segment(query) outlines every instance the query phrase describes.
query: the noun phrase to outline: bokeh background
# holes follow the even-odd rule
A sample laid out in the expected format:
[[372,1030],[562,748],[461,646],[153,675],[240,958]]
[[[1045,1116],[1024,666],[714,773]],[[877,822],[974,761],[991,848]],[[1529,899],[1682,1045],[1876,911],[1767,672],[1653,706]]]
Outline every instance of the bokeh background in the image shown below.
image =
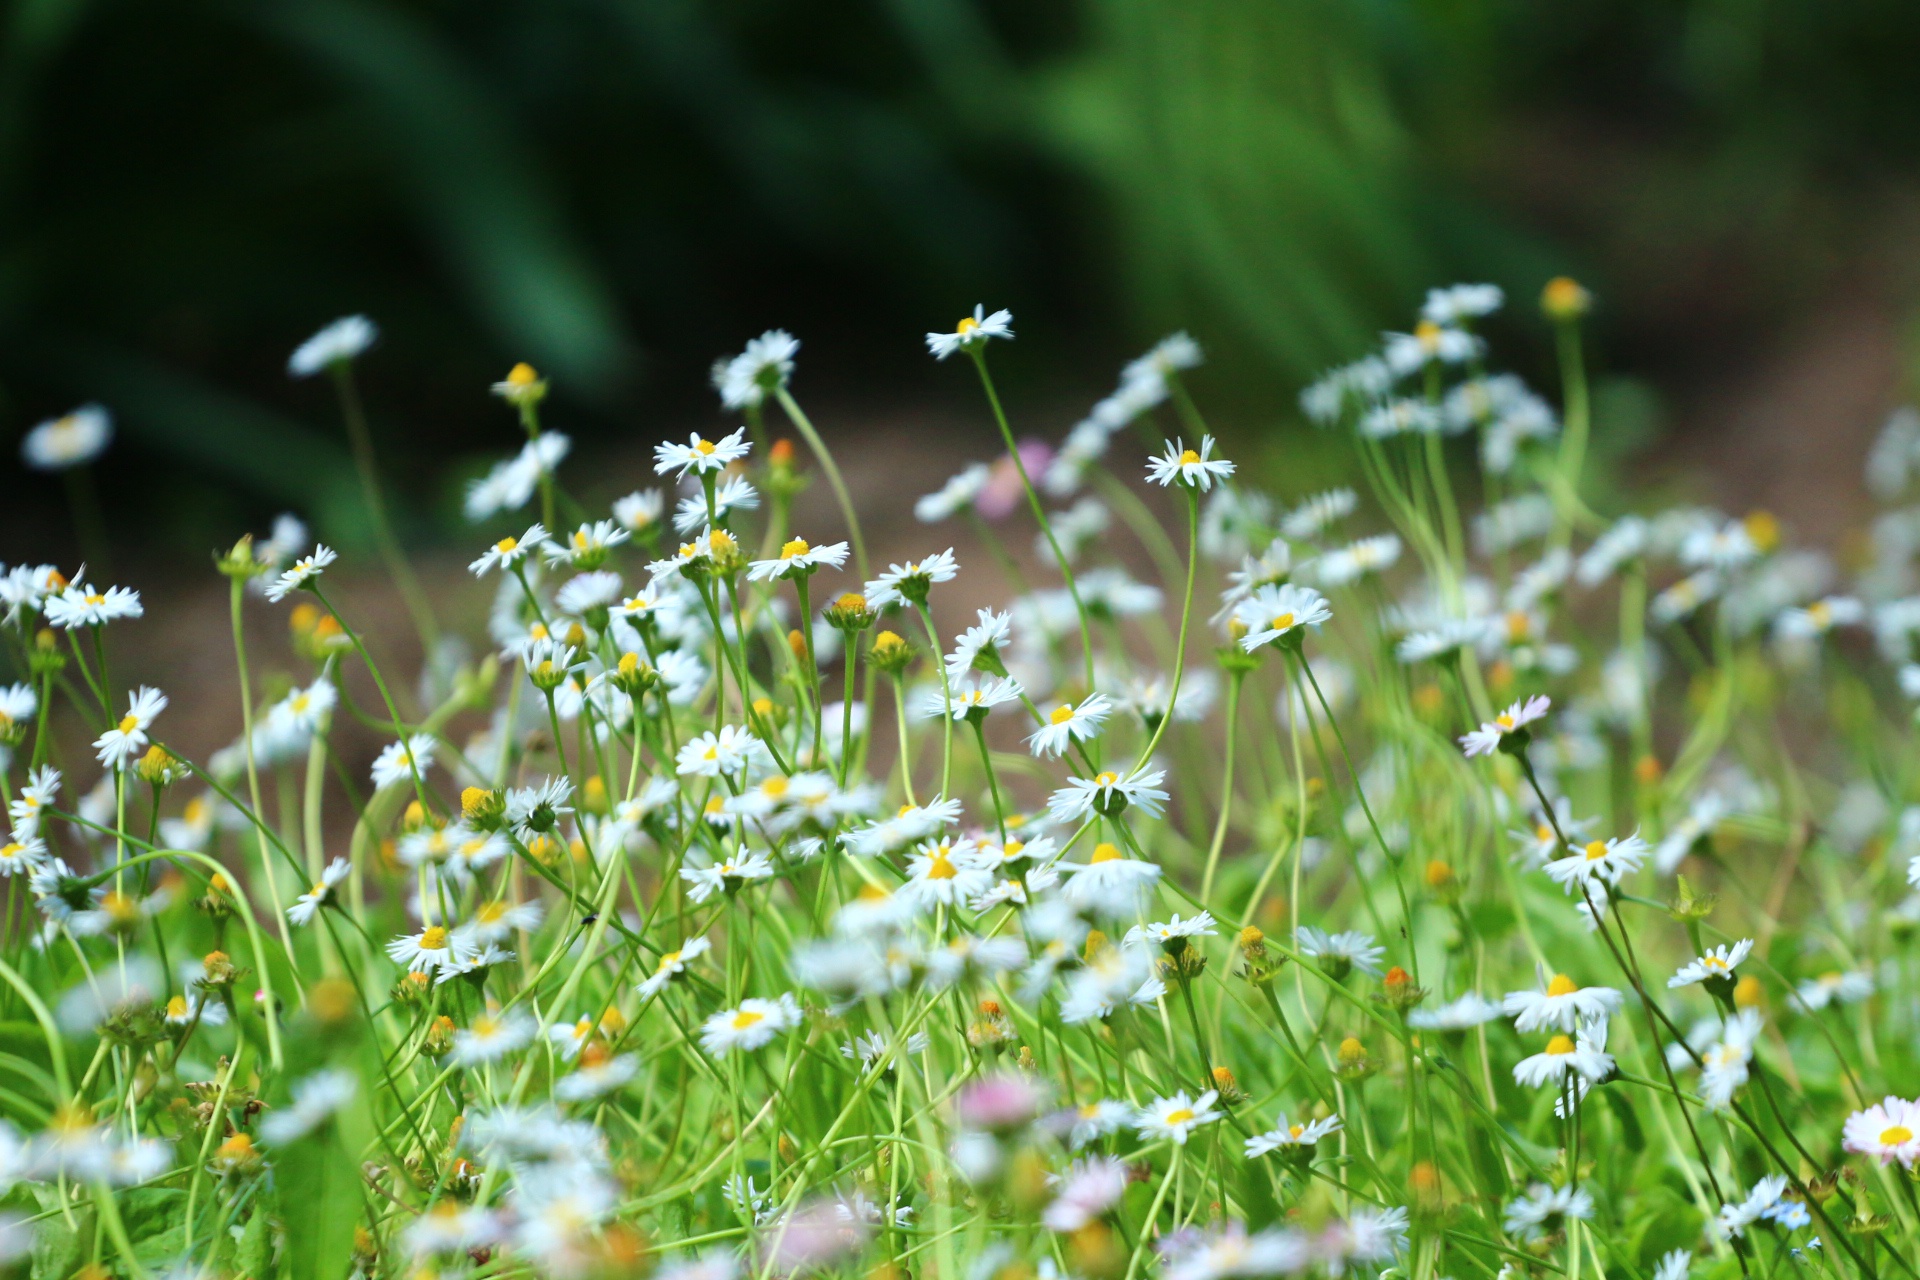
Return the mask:
[[[1551,362],[1530,302],[1547,275],[1569,271],[1593,287],[1601,461],[1640,488],[1775,509],[1798,536],[1842,550],[1858,516],[1864,443],[1910,382],[1920,284],[1920,8],[1894,0],[847,0],[831,5],[784,0],[12,0],[0,38],[0,430],[10,438],[86,399],[110,405],[122,435],[97,470],[120,578],[154,578],[290,507],[350,550],[367,539],[329,389],[285,377],[289,349],[336,314],[364,310],[385,332],[361,371],[410,544],[461,550],[460,485],[518,441],[513,419],[485,390],[513,360],[529,359],[556,382],[547,420],[575,437],[578,459],[636,460],[663,435],[717,422],[706,366],[772,324],[806,340],[798,389],[835,441],[884,440],[890,466],[987,452],[977,388],[926,358],[919,338],[981,301],[1015,310],[1021,340],[996,354],[1023,430],[1057,437],[1105,389],[1119,361],[1170,328],[1190,328],[1213,356],[1200,389],[1232,447],[1275,468],[1319,455],[1293,399],[1310,375],[1405,322],[1429,283],[1499,281],[1519,304],[1492,331],[1504,361],[1552,392]],[[10,451],[5,560],[76,558],[61,485],[25,472]]]

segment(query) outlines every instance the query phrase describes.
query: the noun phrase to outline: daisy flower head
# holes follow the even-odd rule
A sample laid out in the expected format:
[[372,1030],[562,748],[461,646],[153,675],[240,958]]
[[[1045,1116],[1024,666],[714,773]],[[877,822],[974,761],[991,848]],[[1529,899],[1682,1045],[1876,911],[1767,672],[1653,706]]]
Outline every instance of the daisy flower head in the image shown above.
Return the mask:
[[538,405],[547,395],[550,386],[529,363],[522,361],[514,364],[503,379],[490,385],[490,393],[511,405],[524,411]]
[[747,998],[735,1008],[712,1015],[703,1023],[699,1034],[702,1046],[712,1057],[721,1058],[732,1052],[754,1052],[800,1024],[803,1016],[799,1005],[791,994],[787,992],[776,999]]
[[112,419],[107,410],[99,404],[87,404],[60,417],[40,422],[26,434],[21,443],[21,456],[27,467],[41,471],[60,471],[92,461],[108,447],[113,435]]
[[455,965],[468,953],[448,929],[440,925],[428,925],[415,934],[398,936],[388,943],[386,950],[390,958],[411,972],[429,973]]
[[1419,371],[1430,363],[1461,364],[1479,355],[1484,349],[1484,342],[1475,335],[1453,325],[1424,317],[1410,333],[1388,333],[1384,335],[1383,357],[1395,375],[1404,376]]
[[1600,1082],[1613,1070],[1614,1060],[1610,1055],[1597,1048],[1584,1036],[1579,1041],[1563,1032],[1553,1035],[1542,1052],[1522,1059],[1513,1069],[1513,1078],[1517,1084],[1530,1088],[1563,1087],[1570,1076],[1589,1084]]
[[1408,1016],[1408,1024],[1416,1029],[1446,1032],[1463,1032],[1491,1021],[1502,1015],[1504,1007],[1472,991],[1447,1003],[1433,1008],[1413,1010]]
[[571,617],[582,618],[598,628],[599,611],[606,611],[619,600],[623,587],[620,575],[610,570],[601,569],[580,573],[563,585],[555,595],[554,604],[560,612]]
[[36,835],[22,835],[16,830],[5,844],[0,846],[0,876],[9,878],[18,873],[30,876],[48,857],[45,843]]
[[1626,837],[1590,841],[1567,856],[1547,863],[1544,869],[1547,875],[1571,894],[1596,886],[1607,888],[1617,885],[1625,875],[1638,871],[1651,850],[1636,832]]
[[1286,648],[1297,648],[1304,638],[1306,628],[1317,628],[1331,618],[1331,611],[1324,596],[1313,588],[1287,583],[1282,585],[1258,587],[1234,609],[1233,620],[1247,631],[1240,639],[1240,647],[1249,654],[1265,646],[1277,643]]
[[1676,1248],[1662,1255],[1655,1267],[1652,1280],[1688,1280],[1693,1256],[1690,1250],[1682,1248]]
[[1128,945],[1155,944],[1169,954],[1177,954],[1185,950],[1193,938],[1217,936],[1216,921],[1208,911],[1202,910],[1193,917],[1185,920],[1176,912],[1168,922],[1154,922],[1132,927],[1124,939]]
[[579,570],[594,570],[604,564],[612,548],[628,541],[631,535],[625,526],[613,520],[600,520],[582,523],[562,540],[548,542],[543,548],[543,556],[552,565],[568,564]]
[[[1023,692],[1019,683],[1009,678],[991,677],[978,681],[967,679],[952,686],[950,712],[954,722],[976,723],[983,720],[996,708],[1019,700]],[[920,709],[922,714],[930,718],[945,716],[949,713],[948,698],[940,689],[928,688]]]
[[1011,613],[983,609],[976,610],[978,621],[956,639],[953,650],[945,659],[949,677],[956,680],[977,669],[996,676],[1007,673],[999,652],[1009,643],[1011,636]]
[[377,756],[371,768],[371,780],[377,790],[410,780],[418,773],[424,775],[433,763],[436,740],[431,734],[414,734],[406,740],[388,744]]
[[540,523],[534,523],[519,537],[510,535],[502,538],[492,545],[484,554],[469,565],[470,571],[477,577],[482,577],[495,568],[510,571],[518,569],[534,551],[552,541],[547,531]]
[[1525,1194],[1518,1197],[1507,1206],[1503,1223],[1506,1232],[1524,1242],[1533,1242],[1558,1229],[1569,1219],[1585,1221],[1593,1217],[1594,1203],[1588,1191],[1570,1186],[1550,1187],[1543,1183],[1534,1183]]
[[1517,755],[1524,751],[1531,739],[1530,725],[1544,717],[1551,706],[1551,699],[1543,694],[1515,702],[1494,718],[1459,739],[1465,755],[1470,758],[1502,751]]
[[1789,1180],[1785,1175],[1775,1174],[1760,1179],[1743,1200],[1724,1204],[1713,1224],[1723,1236],[1736,1238],[1742,1236],[1746,1228],[1758,1222],[1779,1203],[1788,1188]]
[[326,370],[343,366],[365,352],[377,340],[378,330],[374,322],[364,315],[350,315],[336,320],[324,327],[297,348],[290,357],[287,365],[290,376],[301,379],[307,378]]
[[715,361],[711,373],[711,381],[725,408],[732,410],[757,408],[769,393],[786,386],[794,370],[794,359],[801,342],[786,330],[772,329],[747,342],[743,351],[736,356]]
[[1381,963],[1386,951],[1369,935],[1355,931],[1331,934],[1312,926],[1301,926],[1296,933],[1296,946],[1301,954],[1315,960],[1324,973],[1338,981],[1356,968],[1375,977],[1382,975]]
[[760,763],[766,756],[766,748],[754,734],[741,726],[725,725],[718,732],[706,731],[684,744],[676,757],[676,771],[683,776],[717,777],[736,774],[750,765]]
[[1668,981],[1668,988],[1673,989],[1700,983],[1733,983],[1735,969],[1751,952],[1754,945],[1752,939],[1742,939],[1730,946],[1725,944],[1718,945],[1681,967]]
[[1384,571],[1398,561],[1402,548],[1400,540],[1395,534],[1381,534],[1359,539],[1343,547],[1327,552],[1311,563],[1313,576],[1323,587],[1334,588],[1348,585],[1372,574]]
[[1124,1162],[1113,1157],[1096,1156],[1077,1161],[1061,1176],[1055,1198],[1042,1213],[1042,1224],[1056,1233],[1071,1234],[1094,1222],[1120,1201],[1128,1183],[1128,1170]]
[[1216,480],[1222,481],[1234,474],[1236,468],[1232,461],[1211,456],[1216,443],[1211,435],[1204,435],[1199,450],[1186,448],[1180,438],[1168,444],[1164,453],[1149,460],[1147,471],[1148,479],[1163,488],[1177,483],[1190,490],[1209,491]]
[[751,449],[751,444],[745,440],[745,427],[739,427],[715,443],[693,432],[685,445],[666,441],[655,446],[655,472],[662,475],[684,476],[690,473],[701,476],[717,473],[736,461],[745,458]]
[[1317,1142],[1341,1130],[1342,1122],[1338,1116],[1331,1116],[1301,1124],[1290,1123],[1284,1114],[1275,1128],[1246,1139],[1244,1145],[1245,1156],[1250,1159],[1278,1152],[1288,1155],[1310,1155]]
[[839,568],[844,565],[849,553],[849,544],[843,541],[814,547],[803,538],[795,537],[783,544],[779,558],[751,562],[748,572],[750,582],[810,576],[823,565]]
[[973,462],[947,481],[939,491],[918,498],[914,507],[916,518],[924,523],[937,523],[969,509],[987,488],[992,476],[992,469],[985,463]]
[[1515,1019],[1515,1029],[1522,1033],[1532,1033],[1551,1027],[1563,1032],[1573,1032],[1580,1024],[1610,1018],[1621,1006],[1623,998],[1619,991],[1605,987],[1581,987],[1565,974],[1554,974],[1543,991],[1519,991],[1508,993],[1502,1006],[1504,1012]]
[[1076,705],[1065,703],[1056,706],[1042,726],[1028,738],[1032,754],[1038,757],[1058,757],[1064,754],[1072,743],[1089,741],[1099,736],[1112,709],[1112,700],[1105,695],[1096,692],[1088,695]]
[[1896,1161],[1910,1171],[1920,1159],[1920,1104],[1889,1095],[1881,1101],[1849,1116],[1843,1127],[1843,1147],[1846,1151],[1871,1157],[1883,1165]]
[[1130,914],[1138,909],[1146,893],[1161,878],[1162,870],[1157,864],[1127,857],[1114,843],[1102,842],[1095,847],[1086,864],[1058,863],[1056,868],[1069,877],[1062,890],[1062,898],[1073,910],[1120,917]]
[[1866,618],[1866,608],[1859,599],[1848,596],[1828,596],[1803,607],[1788,608],[1780,613],[1775,623],[1775,634],[1783,640],[1810,641],[1825,636],[1838,627],[1860,625]]
[[723,475],[714,485],[710,501],[704,490],[689,494],[676,505],[673,523],[676,532],[684,536],[709,523],[727,525],[736,510],[757,510],[761,502],[759,491],[743,475]]
[[320,543],[311,554],[297,560],[265,588],[265,596],[271,602],[277,603],[296,590],[307,588],[310,582],[319,577],[325,569],[337,559],[337,553]]
[[1742,1009],[1726,1020],[1720,1037],[1701,1054],[1700,1093],[1709,1110],[1724,1110],[1731,1105],[1733,1096],[1749,1079],[1754,1049],[1764,1026],[1758,1010]]
[[611,509],[615,522],[630,534],[644,533],[656,526],[664,511],[664,496],[659,489],[636,490],[614,501]]
[[287,910],[287,916],[293,924],[303,926],[311,922],[322,907],[332,900],[335,889],[350,873],[350,862],[342,857],[335,857],[323,870],[321,876],[306,893],[301,894]]
[[1421,309],[1421,319],[1439,326],[1459,325],[1463,321],[1484,317],[1498,311],[1504,304],[1504,291],[1495,284],[1457,284],[1453,286],[1430,288]]
[[1183,1090],[1170,1096],[1157,1098],[1138,1112],[1134,1120],[1134,1129],[1144,1138],[1150,1140],[1167,1139],[1177,1145],[1184,1145],[1195,1130],[1220,1119],[1223,1113],[1212,1109],[1218,1097],[1218,1091],[1209,1090],[1195,1097]]
[[971,316],[963,317],[950,333],[928,332],[925,337],[929,352],[942,362],[958,351],[972,352],[982,347],[990,339],[1013,340],[1011,310],[1000,309],[988,314],[983,305],[977,304]]
[[1795,1005],[1805,1011],[1818,1011],[1833,1003],[1850,1004],[1864,1000],[1873,994],[1876,984],[1871,974],[1864,971],[1830,971],[1801,982],[1796,989],[1792,1000]]
[[149,742],[148,730],[157,716],[167,705],[167,697],[158,690],[148,686],[143,686],[130,695],[127,713],[111,728],[93,742],[100,763],[110,770],[123,768],[146,751]]
[[451,1065],[464,1067],[481,1066],[495,1062],[529,1045],[537,1035],[538,1025],[532,1017],[517,1009],[503,1013],[485,1012],[474,1017],[469,1026],[455,1031],[447,1060]]
[[52,626],[69,630],[82,626],[97,626],[117,619],[142,617],[144,612],[138,592],[117,586],[101,591],[90,584],[68,584],[56,594],[48,595],[43,601],[46,620]]
[[706,937],[700,936],[686,941],[676,950],[664,952],[658,958],[654,972],[636,986],[641,996],[650,998],[656,995],[677,977],[687,971],[687,966],[710,950],[711,945]]
[[682,865],[679,876],[690,884],[687,897],[696,903],[704,902],[716,894],[732,894],[750,883],[769,880],[774,876],[774,867],[765,853],[749,852],[729,856],[705,865]]
[[1137,808],[1148,818],[1159,817],[1170,794],[1159,787],[1166,773],[1158,769],[1137,771],[1125,776],[1111,770],[1101,772],[1091,779],[1070,778],[1066,786],[1054,792],[1048,802],[1049,817],[1059,823],[1077,823],[1096,813],[1102,817],[1116,818],[1129,808]]
[[931,585],[951,581],[960,568],[950,548],[922,560],[890,565],[888,570],[866,584],[863,593],[870,609],[879,610],[898,604],[925,605]]

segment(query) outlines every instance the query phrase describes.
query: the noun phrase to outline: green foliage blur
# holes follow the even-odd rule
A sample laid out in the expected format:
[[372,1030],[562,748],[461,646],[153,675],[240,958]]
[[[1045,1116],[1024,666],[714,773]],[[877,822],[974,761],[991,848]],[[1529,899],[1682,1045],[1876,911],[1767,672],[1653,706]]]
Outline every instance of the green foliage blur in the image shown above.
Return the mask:
[[[283,361],[295,343],[337,314],[366,311],[386,335],[364,368],[385,464],[409,492],[412,537],[452,531],[459,479],[514,444],[513,423],[484,390],[515,359],[554,376],[554,421],[588,449],[635,447],[710,409],[705,365],[763,328],[782,324],[806,339],[808,395],[871,422],[891,406],[947,396],[916,341],[978,301],[1013,307],[1024,328],[1005,360],[1010,383],[1033,402],[1074,405],[1104,391],[1113,354],[1184,326],[1208,343],[1215,389],[1253,429],[1291,424],[1297,385],[1408,315],[1429,282],[1492,278],[1527,305],[1545,275],[1570,270],[1596,287],[1603,352],[1676,378],[1817,293],[1903,211],[1914,187],[1920,9],[1890,0],[1556,0],[843,0],[244,0],[11,0],[0,25],[0,423],[8,438],[86,399],[108,403],[122,434],[100,472],[110,524],[156,548],[205,547],[276,508],[300,508],[336,539],[358,523],[345,446],[323,386],[289,383]],[[7,515],[8,559],[62,553],[59,486],[31,483]]]

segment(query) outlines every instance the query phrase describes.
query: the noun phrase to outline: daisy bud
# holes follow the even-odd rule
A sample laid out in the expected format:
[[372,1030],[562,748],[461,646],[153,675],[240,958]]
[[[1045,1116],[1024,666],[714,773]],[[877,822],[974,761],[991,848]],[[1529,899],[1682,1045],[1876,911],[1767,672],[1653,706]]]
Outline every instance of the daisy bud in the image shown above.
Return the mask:
[[426,811],[419,801],[416,799],[409,802],[404,811],[401,822],[402,829],[406,831],[417,831],[428,825],[429,819]]
[[882,673],[898,676],[912,661],[914,655],[911,645],[900,635],[887,629],[876,636],[869,650],[869,659]]
[[792,440],[785,436],[773,442],[768,451],[768,459],[770,467],[791,469],[794,463],[795,449]]
[[824,615],[829,624],[836,629],[849,634],[856,634],[872,626],[878,614],[870,608],[864,595],[850,592],[841,595],[825,610]]
[[1450,904],[1458,901],[1463,887],[1453,867],[1442,859],[1433,859],[1426,865],[1425,878],[1427,886],[1440,901]]
[[1414,1163],[1408,1174],[1408,1187],[1413,1208],[1424,1216],[1432,1216],[1442,1208],[1442,1187],[1438,1172],[1432,1161],[1422,1160]]
[[163,788],[177,780],[181,771],[181,762],[162,746],[155,744],[150,746],[135,767],[136,776],[156,788]]
[[550,694],[566,682],[568,674],[565,668],[557,664],[550,658],[544,658],[528,670],[528,676],[537,689],[544,693]]
[[257,1151],[249,1134],[243,1130],[233,1134],[218,1145],[213,1156],[213,1163],[225,1172],[248,1172],[260,1167],[263,1162],[261,1154]]
[[342,978],[322,978],[312,984],[307,991],[307,1014],[323,1026],[336,1026],[348,1022],[357,1012],[357,1001],[354,986]]
[[239,973],[228,954],[219,949],[206,954],[202,959],[203,975],[198,981],[198,985],[207,989],[217,989],[230,986],[235,982]]
[[1781,531],[1778,519],[1769,510],[1755,509],[1742,518],[1742,527],[1759,552],[1764,556],[1779,548],[1781,538]]
[[1229,1067],[1223,1065],[1212,1068],[1213,1085],[1223,1103],[1234,1104],[1245,1100],[1248,1096],[1240,1087],[1234,1074]]
[[1698,922],[1707,918],[1717,905],[1717,894],[1696,894],[1694,887],[1683,874],[1677,877],[1678,895],[1668,906],[1669,915],[1677,921],[1684,923]]
[[1765,992],[1760,979],[1752,974],[1739,978],[1733,989],[1733,1002],[1736,1008],[1764,1008],[1766,1003]]
[[639,696],[659,684],[659,672],[638,653],[627,652],[622,654],[610,678],[614,686],[631,697]]
[[250,533],[241,537],[223,557],[216,561],[216,570],[231,579],[245,581],[263,572],[269,567],[257,561],[253,549],[253,539]]
[[541,379],[530,364],[519,362],[514,365],[503,380],[492,385],[492,393],[524,412],[537,406],[548,392],[548,381]]
[[1376,1071],[1378,1066],[1369,1056],[1363,1043],[1355,1037],[1349,1036],[1342,1040],[1337,1050],[1335,1074],[1344,1081],[1355,1082],[1362,1080]]
[[1663,776],[1664,770],[1658,758],[1651,754],[1640,756],[1634,763],[1633,771],[1636,782],[1645,788],[1657,785]]
[[64,669],[67,663],[66,656],[59,650],[55,633],[51,628],[41,628],[35,634],[30,660],[30,672],[37,677],[56,675]]
[[432,1022],[422,1044],[422,1052],[428,1056],[441,1057],[450,1049],[455,1028],[453,1020],[448,1015],[439,1015]]
[[210,878],[206,893],[194,903],[198,909],[216,921],[223,921],[233,914],[234,906],[231,887],[224,874],[216,873]]
[[1591,307],[1591,294],[1571,277],[1561,276],[1552,279],[1544,286],[1541,297],[1541,309],[1549,319],[1561,323],[1570,323],[1584,316]]
[[796,661],[804,663],[807,658],[807,650],[806,637],[797,629],[790,629],[785,638],[789,649]]
[[504,815],[505,803],[504,798],[500,792],[478,787],[466,787],[461,794],[461,817],[463,822],[477,830],[488,831],[497,830]]
[[1404,1013],[1422,1001],[1428,992],[1415,985],[1409,973],[1398,965],[1390,968],[1382,981],[1383,989],[1379,997],[1381,1001],[1398,1012]]
[[431,986],[431,976],[421,972],[410,972],[401,976],[390,990],[390,998],[397,1006],[408,1007],[419,1003],[427,999]]
[[604,815],[610,811],[608,791],[604,778],[597,774],[586,779],[581,788],[580,797],[580,807],[587,812],[596,815]]

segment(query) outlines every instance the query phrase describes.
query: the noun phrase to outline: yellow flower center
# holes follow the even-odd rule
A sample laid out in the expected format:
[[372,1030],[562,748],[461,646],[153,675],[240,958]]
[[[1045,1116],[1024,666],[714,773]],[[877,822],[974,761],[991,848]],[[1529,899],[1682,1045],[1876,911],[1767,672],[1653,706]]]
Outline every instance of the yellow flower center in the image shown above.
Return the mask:
[[132,713],[128,713],[119,723],[118,731],[123,734],[131,733],[138,728],[139,722],[138,717]]
[[1558,997],[1572,994],[1579,989],[1576,983],[1564,974],[1556,974],[1548,985],[1547,994],[1551,997]]
[[98,593],[89,593],[84,596],[84,602],[91,606],[100,606],[106,604],[106,598],[104,594]]
[[1605,858],[1609,851],[1607,846],[1604,842],[1596,840],[1588,843],[1585,848],[1584,853],[1587,861],[1596,861]]
[[1503,712],[1495,717],[1494,724],[1504,732],[1514,729],[1514,720],[1512,716]]
[[572,545],[577,549],[584,550],[589,548],[591,544],[587,530],[581,529],[575,531],[571,536]]
[[677,950],[665,953],[661,956],[657,967],[659,972],[666,972],[679,964],[683,953]]
[[1704,968],[1718,972],[1729,972],[1731,968],[1728,962],[1716,956],[1704,956],[1701,962]]
[[1074,707],[1063,703],[1050,714],[1051,724],[1058,725],[1071,720],[1074,714]]
[[956,877],[957,870],[943,846],[932,855],[926,875],[929,880],[950,880]]
[[797,537],[783,544],[781,555],[783,559],[790,559],[807,554],[811,548],[805,539]]
[[1090,863],[1099,863],[1124,859],[1123,855],[1116,845],[1109,842],[1102,842],[1097,844],[1090,858]]
[[709,798],[704,811],[709,815],[716,815],[724,812],[724,797],[716,795]]
[[0,858],[12,859],[21,855],[25,852],[24,846],[17,841],[7,844],[4,848],[0,848]]
[[1414,335],[1424,350],[1430,353],[1437,350],[1442,331],[1441,326],[1431,320],[1423,320],[1415,326]]
[[1898,1146],[1911,1141],[1914,1135],[1911,1129],[1903,1125],[1895,1125],[1886,1129],[1880,1134],[1879,1141],[1883,1146]]
[[166,1006],[167,1016],[171,1019],[179,1019],[188,1016],[188,1005],[185,997],[176,995],[170,998]]
[[537,374],[532,366],[524,362],[518,362],[511,368],[505,379],[508,384],[517,387],[526,387],[532,385],[537,379]]
[[761,785],[762,793],[773,799],[778,799],[786,795],[790,786],[790,780],[786,777],[777,775],[768,779]]
[[476,913],[476,918],[479,922],[489,924],[496,923],[504,917],[508,905],[503,901],[493,901],[482,905]]
[[1179,457],[1179,465],[1186,466],[1197,464],[1201,461],[1199,453],[1192,449],[1185,449]]
[[1003,856],[1009,860],[1020,856],[1025,846],[1023,841],[1015,840],[1010,840],[1003,846]]
[[317,898],[324,897],[327,892],[327,886],[322,882],[315,882],[310,889],[310,896]]
[[419,947],[423,950],[442,950],[447,947],[449,938],[447,930],[443,926],[434,925],[424,930],[420,938]]
[[495,545],[495,550],[503,555],[510,554],[518,548],[519,543],[517,537],[507,536],[498,541]]
[[765,1020],[765,1015],[755,1011],[743,1009],[736,1012],[730,1021],[733,1029],[742,1031],[752,1027]]
[[1189,1108],[1178,1108],[1169,1112],[1164,1118],[1164,1123],[1170,1126],[1188,1123],[1194,1119],[1195,1113]]
[[1119,781],[1117,773],[1110,771],[1104,771],[1096,776],[1095,783],[1101,787],[1111,787]]
[[1573,1039],[1564,1034],[1557,1034],[1550,1040],[1545,1050],[1546,1054],[1553,1056],[1565,1056],[1574,1053],[1576,1047]]
[[979,322],[970,317],[963,317],[956,326],[955,333],[963,337],[969,336],[980,328]]
[[704,456],[711,456],[716,452],[716,446],[706,439],[702,438],[697,440],[694,446],[694,451]]
[[483,1014],[475,1018],[470,1029],[477,1038],[487,1039],[494,1037],[501,1029],[501,1022],[492,1016]]
[[1290,612],[1284,612],[1271,619],[1269,628],[1278,632],[1285,632],[1293,627],[1295,620],[1294,614]]
[[1551,827],[1545,823],[1541,823],[1535,829],[1536,838],[1544,842],[1553,840],[1555,836]]
[[1808,607],[1807,613],[1817,627],[1824,629],[1830,625],[1832,613],[1831,607],[1826,601],[1819,601]]

